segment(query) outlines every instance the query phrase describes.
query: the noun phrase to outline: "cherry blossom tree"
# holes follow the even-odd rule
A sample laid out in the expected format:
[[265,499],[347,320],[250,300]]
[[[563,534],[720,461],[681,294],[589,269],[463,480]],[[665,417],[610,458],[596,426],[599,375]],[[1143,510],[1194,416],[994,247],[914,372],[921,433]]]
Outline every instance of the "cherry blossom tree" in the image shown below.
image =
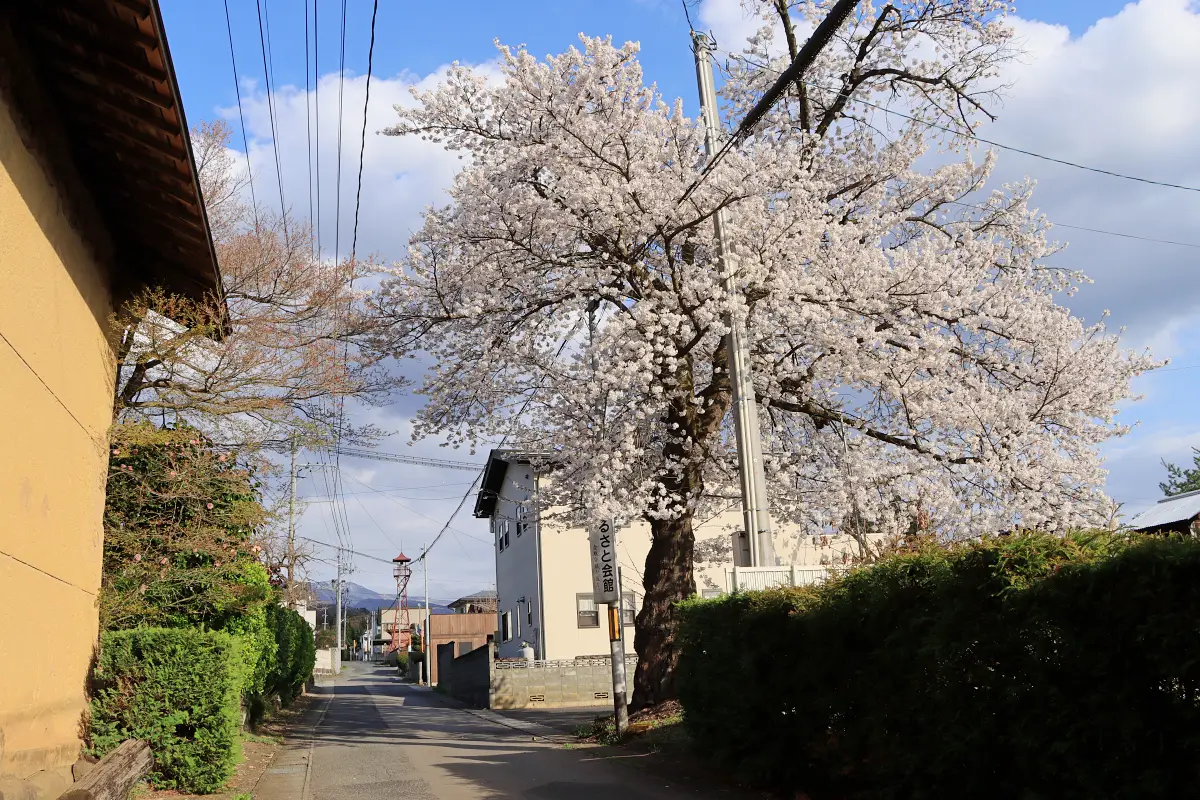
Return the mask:
[[[582,37],[582,47],[539,61],[521,49],[501,48],[502,76],[497,83],[458,65],[387,133],[429,137],[468,158],[444,208],[433,208],[380,296],[393,350],[430,359],[416,435],[446,434],[453,444],[476,446],[504,437],[555,471],[539,503],[575,510],[578,520],[641,516],[653,531],[636,634],[635,708],[673,695],[675,603],[694,593],[694,521],[737,492],[725,339],[730,318],[747,325],[775,517],[803,534],[924,531],[962,538],[1023,526],[1065,527],[1096,522],[1106,509],[1097,444],[1124,431],[1114,416],[1133,376],[1153,365],[1148,356],[1125,353],[1100,324],[1087,325],[1060,303],[1085,277],[1048,264],[1047,222],[1029,207],[1031,184],[984,190],[992,164],[949,153],[940,166],[916,167],[938,136],[952,149],[994,96],[995,65],[1011,56],[1001,3],[936,0],[862,10],[808,75],[809,86],[788,96],[753,135],[706,173],[700,123],[644,82],[635,45]],[[760,3],[766,27],[731,65],[724,96],[735,119],[765,89],[788,57],[773,44],[772,29],[785,26],[792,51],[796,29],[825,5],[772,2]],[[711,220],[718,209],[729,209],[730,258],[718,264]],[[874,112],[895,103],[912,121],[889,129]],[[736,297],[723,291],[723,267],[736,276]]]

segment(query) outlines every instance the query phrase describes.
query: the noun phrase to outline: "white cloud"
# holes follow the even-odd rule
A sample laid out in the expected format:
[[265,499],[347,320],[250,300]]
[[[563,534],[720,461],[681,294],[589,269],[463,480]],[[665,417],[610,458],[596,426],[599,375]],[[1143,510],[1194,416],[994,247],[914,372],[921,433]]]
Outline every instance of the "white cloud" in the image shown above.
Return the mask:
[[[316,163],[320,162],[320,238],[325,257],[332,257],[336,241],[341,255],[347,255],[352,245],[360,147],[363,153],[362,184],[357,251],[361,257],[375,252],[390,260],[401,258],[410,235],[420,226],[420,215],[426,206],[448,202],[444,191],[461,165],[458,156],[417,137],[390,137],[378,133],[397,122],[394,106],[415,105],[410,89],[431,89],[445,72],[444,68],[424,77],[403,73],[390,77],[372,76],[370,87],[370,107],[367,112],[365,146],[363,138],[363,107],[367,81],[365,75],[347,76],[340,86],[337,74],[323,75],[314,93],[290,85],[279,88],[274,97],[278,149],[286,202],[297,217],[309,218],[309,136],[312,141],[313,217],[316,221]],[[258,205],[277,211],[280,204],[271,125],[266,93],[249,83],[243,101]],[[341,94],[341,197],[338,215],[339,90]],[[220,110],[236,127],[237,107]],[[476,67],[487,75],[496,75],[494,64]]]

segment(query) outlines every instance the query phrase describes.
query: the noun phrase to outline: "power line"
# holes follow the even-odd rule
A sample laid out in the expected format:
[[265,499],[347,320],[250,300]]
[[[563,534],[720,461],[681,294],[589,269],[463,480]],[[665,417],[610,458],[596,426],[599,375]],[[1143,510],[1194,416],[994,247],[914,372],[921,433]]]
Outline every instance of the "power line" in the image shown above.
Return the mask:
[[[1111,236],[1156,243],[1200,249],[1200,244],[1182,242],[1093,228],[1052,221],[1050,226],[1084,231]],[[989,209],[985,206],[981,206],[955,201],[946,201],[947,204],[982,211]]]
[[239,119],[246,157],[248,177],[252,201],[252,208],[257,229],[259,225],[256,199],[251,166],[250,151],[248,146],[242,100],[240,93],[240,86],[234,49],[228,0],[224,1],[227,26],[227,32],[239,113]]
[[[306,105],[306,123],[307,157],[306,164],[308,172],[308,195],[310,211],[309,216],[310,226],[314,218],[313,195],[313,162],[311,94],[310,46],[309,11],[308,0],[304,0],[305,6],[305,35]],[[310,253],[314,261],[316,260],[315,241],[310,233]]]
[[[921,119],[897,110],[861,99],[856,101],[865,106],[879,110],[937,130],[965,137],[993,147],[1074,168],[1120,179],[1168,188],[1200,193],[1200,187],[1196,187],[1151,179],[1082,164],[1068,160],[1005,144],[979,136],[970,131],[958,130]],[[810,81],[801,80],[800,82],[810,87],[836,93],[840,90]],[[762,65],[755,65],[767,71],[781,74],[778,70]],[[740,56],[722,50],[727,57],[739,60]]]
[[[451,530],[451,524],[467,500],[474,491],[475,487],[484,475],[484,470],[480,470],[464,495],[442,528],[418,558],[413,561],[414,566],[417,562],[424,560],[429,551],[434,547],[447,530]],[[555,358],[559,357],[582,323],[581,319],[564,338],[556,351]],[[536,394],[536,390],[525,399],[515,418],[518,424]],[[499,448],[504,448],[510,435],[506,433],[499,444]]]
[[319,120],[320,112],[319,89],[320,82],[319,67],[319,30],[317,10],[317,0],[313,0],[313,50],[314,102],[315,107],[314,124],[316,144],[314,159],[316,174],[316,226],[317,254],[318,260],[324,256],[321,245],[321,188]]
[[[439,521],[412,508],[401,501],[375,488],[351,475],[347,477],[371,491],[379,494],[385,498],[399,505],[408,511],[421,517],[436,522]],[[447,528],[452,532],[461,534],[470,538],[490,545],[492,540],[483,538],[452,528]]]
[[274,156],[281,207],[281,219],[284,229],[285,241],[288,237],[287,230],[287,214],[282,177],[282,171],[278,143],[278,137],[272,84],[273,60],[268,58],[266,39],[264,31],[262,0],[256,0],[258,12],[259,33],[267,95],[269,117],[272,133],[272,147]]
[[352,262],[356,252],[356,248],[360,206],[367,120],[370,92],[370,85],[373,67],[373,53],[375,41],[376,19],[378,8],[378,0],[374,0],[370,31],[370,43],[368,57],[368,65],[363,113],[362,137],[360,145],[360,159],[358,173],[354,217],[353,235],[351,253]]
[[[864,100],[859,100],[863,105],[948,133],[965,136],[979,142],[1005,150],[1080,169],[1122,179],[1190,191],[1200,192],[1200,188],[1162,182],[1079,164],[1062,159],[1007,145],[920,119],[904,113]],[[1129,239],[1199,249],[1200,244],[1138,235],[1052,221],[1052,226]],[[685,193],[680,203],[684,202],[705,180],[716,162],[738,137],[734,136],[729,139],[717,156],[710,160],[701,173]],[[807,86],[828,91],[837,91],[832,88],[808,81],[799,81]],[[725,51],[719,51],[727,58],[740,59],[738,55]],[[780,75],[779,71],[763,65],[755,65],[762,69]],[[950,201],[951,204],[972,208],[982,207]]]
[[335,267],[339,257],[340,225],[341,171],[342,161],[343,113],[344,80],[345,68],[346,4],[346,0],[342,0],[341,13],[341,50],[339,67],[337,153],[336,170],[336,184],[337,190],[335,212]]

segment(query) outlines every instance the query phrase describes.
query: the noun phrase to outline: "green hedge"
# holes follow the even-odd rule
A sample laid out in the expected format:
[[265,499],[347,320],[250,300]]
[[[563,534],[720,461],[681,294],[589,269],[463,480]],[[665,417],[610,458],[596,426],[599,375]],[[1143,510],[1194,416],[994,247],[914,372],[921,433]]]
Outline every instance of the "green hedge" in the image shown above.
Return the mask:
[[144,628],[103,633],[98,662],[92,674],[89,751],[101,757],[128,738],[144,739],[150,743],[156,762],[149,780],[160,787],[200,793],[216,792],[231,775],[239,758],[240,696],[246,679],[239,641],[230,634],[183,628],[173,629]]
[[315,662],[316,652],[313,630],[298,612],[274,605],[267,608],[267,623],[274,632],[276,648],[276,660],[267,677],[266,686],[268,694],[277,694],[282,704],[287,706],[300,694],[306,682],[311,678]]
[[687,728],[700,750],[751,782],[825,798],[1171,798],[1200,796],[1200,542],[1133,539],[1113,534],[1079,534],[1064,538],[1030,533],[947,550],[931,547],[890,558],[823,586],[735,595],[711,601],[690,601],[681,609],[679,687]]

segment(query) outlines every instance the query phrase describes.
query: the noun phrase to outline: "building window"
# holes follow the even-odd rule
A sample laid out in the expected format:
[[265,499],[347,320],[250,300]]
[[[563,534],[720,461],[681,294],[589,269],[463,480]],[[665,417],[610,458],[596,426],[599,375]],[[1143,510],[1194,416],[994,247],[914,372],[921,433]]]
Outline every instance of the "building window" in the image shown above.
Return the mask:
[[515,637],[519,639],[522,635],[521,626],[520,604],[518,602],[516,609],[514,624],[515,628],[514,633]]
[[510,536],[510,521],[507,519],[501,519],[496,522],[497,540],[498,548],[501,552],[509,546]]
[[534,624],[533,609],[532,602],[527,601],[526,605],[527,613],[527,624],[532,628]]
[[636,608],[636,601],[633,592],[624,592],[622,595],[622,602],[621,613],[623,626],[631,626],[635,624]]
[[516,511],[516,534],[519,538],[526,529],[527,525],[526,521],[528,513],[526,506],[522,505],[518,505]]
[[719,597],[724,593],[720,590],[714,589],[706,589],[702,591],[702,597],[705,599],[711,599]]
[[502,641],[511,641],[513,637],[512,632],[512,613],[507,611],[502,613],[501,618],[501,631]]
[[577,626],[580,628],[596,628],[600,625],[598,609],[593,594],[589,593],[581,593],[577,595]]

